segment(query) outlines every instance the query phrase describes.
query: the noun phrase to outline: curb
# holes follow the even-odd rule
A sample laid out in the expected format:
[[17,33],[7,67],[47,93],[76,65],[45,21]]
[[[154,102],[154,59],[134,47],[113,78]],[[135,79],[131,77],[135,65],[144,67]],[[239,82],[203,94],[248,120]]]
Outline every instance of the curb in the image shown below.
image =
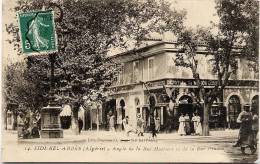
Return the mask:
[[81,139],[67,138],[63,139],[65,138],[51,139],[44,139],[38,138],[36,139],[18,139],[18,144],[26,144],[24,143],[28,144],[32,143],[33,144],[57,144],[72,143],[83,143],[87,141],[85,139]]

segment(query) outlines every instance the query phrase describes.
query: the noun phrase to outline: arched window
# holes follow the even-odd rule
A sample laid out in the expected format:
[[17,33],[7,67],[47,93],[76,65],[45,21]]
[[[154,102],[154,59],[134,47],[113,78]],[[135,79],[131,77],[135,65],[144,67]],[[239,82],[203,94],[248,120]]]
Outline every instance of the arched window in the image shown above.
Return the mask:
[[228,102],[229,102],[228,106],[228,110],[229,120],[230,128],[234,129],[235,128],[239,128],[239,124],[236,121],[238,116],[241,111],[241,106],[239,97],[235,95],[233,95],[229,98]]
[[120,108],[122,115],[122,121],[125,117],[125,102],[122,98],[122,100],[120,100]]
[[258,115],[259,111],[259,96],[257,95],[253,97],[251,103],[251,110],[252,112],[256,112]]
[[137,114],[140,114],[141,113],[140,106],[140,102],[139,98],[135,98],[135,105],[137,112]]
[[179,102],[181,104],[191,104],[193,102],[191,97],[187,95],[182,95],[184,96],[180,97]]
[[178,111],[178,115],[181,115],[181,113],[186,114],[187,114],[191,117],[192,117],[192,113],[194,113],[194,110],[192,102],[193,102],[191,97],[187,95],[182,95],[184,96],[180,97],[179,102]]

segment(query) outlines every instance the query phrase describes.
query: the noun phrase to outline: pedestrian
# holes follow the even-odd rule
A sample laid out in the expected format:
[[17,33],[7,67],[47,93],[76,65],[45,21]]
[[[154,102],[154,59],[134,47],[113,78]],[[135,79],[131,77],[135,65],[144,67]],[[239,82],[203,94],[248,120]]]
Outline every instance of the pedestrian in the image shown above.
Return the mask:
[[83,122],[81,118],[78,119],[79,130],[79,134],[80,134],[83,127]]
[[157,137],[155,124],[155,120],[153,116],[151,114],[150,119],[150,130],[152,134],[153,139],[155,137]]
[[252,123],[252,129],[254,137],[254,143],[256,147],[257,144],[257,136],[259,125],[259,119],[258,115],[256,111],[253,111],[252,114],[253,114]]
[[184,124],[185,120],[184,115],[182,112],[181,115],[179,118],[179,123],[178,134],[181,135],[181,136],[186,134],[185,131],[184,126],[185,128],[185,122]]
[[156,117],[155,124],[155,129],[158,134],[160,130],[160,121],[159,117]]
[[202,130],[201,119],[199,115],[197,114],[195,114],[195,124],[196,122],[195,126],[196,124],[195,130],[196,128],[195,134],[198,135],[202,135]]
[[197,122],[196,124],[197,121],[195,113],[191,114],[193,115],[191,121],[191,135],[195,135],[196,133]]
[[31,137],[31,128],[30,127],[26,128],[25,125],[22,129],[23,137],[23,139],[30,139]]
[[165,132],[167,133],[171,133],[173,126],[172,128],[173,124],[173,114],[169,111],[167,111],[167,116],[168,116],[166,120],[164,121],[166,121],[165,126]]
[[242,153],[245,154],[245,148],[248,146],[251,150],[252,153],[254,153],[256,149],[255,146],[254,140],[254,136],[252,128],[252,124],[253,120],[252,114],[253,113],[249,112],[249,107],[245,106],[244,109],[239,115],[237,119],[237,123],[240,123],[239,135],[238,140],[236,144],[234,147],[240,146],[241,148]]
[[143,136],[144,130],[144,121],[139,113],[137,116],[137,132],[138,136]]
[[106,127],[109,132],[110,129],[109,123],[110,119],[110,110],[107,114],[106,121]]
[[33,123],[33,127],[31,131],[32,138],[40,138],[39,130],[37,124],[37,123],[35,120]]
[[115,132],[115,118],[114,114],[111,113],[111,116],[109,118],[109,131],[114,132]]
[[129,136],[129,133],[132,132],[136,133],[136,131],[131,125],[130,127],[129,121],[129,117],[127,116],[123,119],[122,123],[123,121],[123,125],[126,135]]
[[184,117],[185,121],[185,131],[186,135],[190,135],[190,131],[191,133],[190,128],[191,130],[190,125],[190,118],[188,114],[187,113]]
[[41,130],[41,116],[38,112],[36,115],[36,122],[38,130]]
[[17,118],[18,130],[18,138],[23,138],[23,137],[24,133],[23,135],[25,125],[24,120],[24,115],[21,113],[20,113]]

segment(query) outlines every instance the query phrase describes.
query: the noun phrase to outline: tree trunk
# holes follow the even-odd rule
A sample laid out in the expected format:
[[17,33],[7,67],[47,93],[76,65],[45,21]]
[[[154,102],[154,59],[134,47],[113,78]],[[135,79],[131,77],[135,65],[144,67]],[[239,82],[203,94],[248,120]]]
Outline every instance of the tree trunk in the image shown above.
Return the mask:
[[202,134],[204,136],[209,136],[209,114],[210,104],[206,103],[208,104],[204,103],[203,106],[203,124],[202,129],[203,127]]
[[78,115],[79,107],[77,106],[72,106],[72,115],[71,119],[72,117],[71,122],[71,127],[73,134],[78,135],[79,135],[79,130],[78,119]]

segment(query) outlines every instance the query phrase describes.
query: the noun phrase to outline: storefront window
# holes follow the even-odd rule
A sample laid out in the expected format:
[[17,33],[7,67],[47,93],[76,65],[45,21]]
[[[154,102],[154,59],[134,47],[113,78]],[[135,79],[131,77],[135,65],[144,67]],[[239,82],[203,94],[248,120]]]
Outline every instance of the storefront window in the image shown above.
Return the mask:
[[252,99],[251,106],[251,110],[252,112],[256,112],[258,115],[259,111],[259,99],[258,95],[254,96]]

